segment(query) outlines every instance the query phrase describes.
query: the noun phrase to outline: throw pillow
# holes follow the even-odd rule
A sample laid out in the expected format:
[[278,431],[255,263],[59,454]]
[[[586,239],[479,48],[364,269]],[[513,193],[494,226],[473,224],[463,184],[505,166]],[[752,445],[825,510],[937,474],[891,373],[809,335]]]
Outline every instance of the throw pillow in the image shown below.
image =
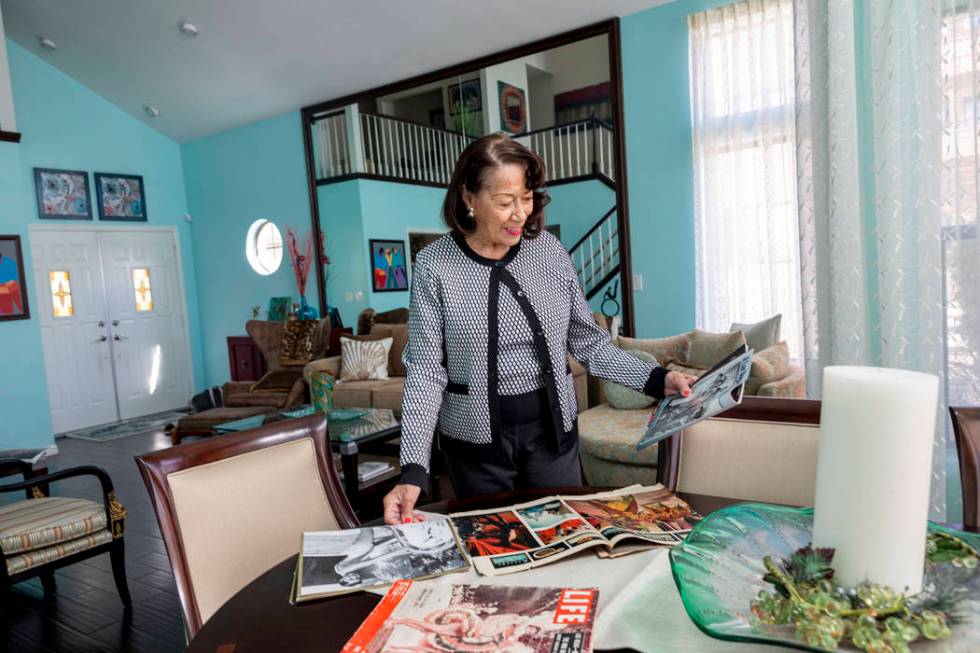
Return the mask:
[[287,391],[291,390],[296,380],[302,377],[302,370],[297,368],[291,368],[268,372],[260,379],[251,386],[250,392],[261,391]]
[[746,344],[744,334],[739,331],[728,333],[713,333],[695,329],[691,335],[691,342],[690,355],[686,366],[705,369],[709,369],[740,346]]
[[[649,407],[654,403],[655,399],[643,393],[610,381],[604,381],[603,389],[608,403],[614,408],[622,410],[641,409]],[[647,352],[639,350],[628,350],[627,353],[640,360],[655,365],[657,361],[653,355]]]
[[329,414],[333,409],[333,396],[335,377],[330,371],[319,371],[313,373],[311,377],[311,386],[310,391],[312,403],[317,409],[325,414]]
[[614,344],[625,350],[640,350],[653,355],[661,366],[666,366],[671,360],[684,365],[688,360],[691,349],[691,335],[685,334],[656,339],[637,339],[620,336],[614,338]]
[[730,328],[731,332],[740,331],[744,334],[747,346],[755,352],[761,352],[779,343],[780,339],[781,313],[767,319],[751,324],[733,323]]
[[375,324],[371,332],[371,336],[386,337],[391,337],[393,341],[389,356],[388,371],[390,376],[404,377],[407,373],[402,360],[405,347],[408,340],[408,324]]
[[763,384],[783,378],[789,373],[790,359],[787,342],[783,341],[775,345],[753,355],[751,366],[750,376],[760,380]]
[[341,346],[341,366],[340,381],[369,380],[385,380],[389,379],[388,370],[388,359],[393,340],[390,336],[379,340],[360,340],[343,336],[340,340]]
[[283,324],[279,353],[279,361],[281,365],[287,366],[304,365],[313,358],[313,341],[315,332],[319,322],[318,320],[291,320]]

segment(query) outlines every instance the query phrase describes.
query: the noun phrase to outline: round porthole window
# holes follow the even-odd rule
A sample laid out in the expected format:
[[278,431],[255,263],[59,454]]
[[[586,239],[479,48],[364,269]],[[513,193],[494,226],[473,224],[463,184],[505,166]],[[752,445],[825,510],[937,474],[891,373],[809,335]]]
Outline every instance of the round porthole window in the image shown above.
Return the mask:
[[272,221],[265,219],[258,219],[253,222],[249,228],[246,240],[245,255],[252,268],[261,275],[270,275],[279,269],[283,256],[283,242],[280,230]]

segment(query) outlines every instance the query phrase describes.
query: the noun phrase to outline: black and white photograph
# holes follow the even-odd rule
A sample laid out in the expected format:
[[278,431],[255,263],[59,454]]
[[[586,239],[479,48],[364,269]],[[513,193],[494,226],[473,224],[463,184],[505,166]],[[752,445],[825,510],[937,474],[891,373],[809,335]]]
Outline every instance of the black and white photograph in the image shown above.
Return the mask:
[[311,532],[304,534],[297,598],[334,594],[388,584],[399,579],[426,578],[464,569],[470,566],[459,547],[449,522],[445,520],[431,520],[423,522],[337,531]]

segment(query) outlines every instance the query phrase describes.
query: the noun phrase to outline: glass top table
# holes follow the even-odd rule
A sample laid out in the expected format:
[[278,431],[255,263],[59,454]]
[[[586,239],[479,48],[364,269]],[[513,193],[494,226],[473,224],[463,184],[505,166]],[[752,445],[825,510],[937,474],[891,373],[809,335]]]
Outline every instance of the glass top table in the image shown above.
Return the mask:
[[[345,492],[355,511],[359,510],[361,484],[358,480],[358,459],[361,446],[370,442],[391,440],[401,436],[400,424],[391,409],[367,408],[337,408],[327,415],[328,427],[331,448],[340,454],[344,478]],[[311,405],[298,408],[279,411],[270,414],[253,416],[217,425],[213,428],[216,434],[241,432],[267,424],[300,418],[316,413],[317,409]],[[370,481],[374,484],[398,475],[396,470]]]

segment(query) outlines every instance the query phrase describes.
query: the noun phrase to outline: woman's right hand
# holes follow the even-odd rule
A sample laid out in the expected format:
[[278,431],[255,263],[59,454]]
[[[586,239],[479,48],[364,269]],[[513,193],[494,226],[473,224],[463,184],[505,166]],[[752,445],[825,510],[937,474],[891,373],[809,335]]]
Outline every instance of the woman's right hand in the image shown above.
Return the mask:
[[421,493],[421,488],[415,485],[407,484],[398,484],[383,498],[384,514],[384,522],[391,525],[416,521],[424,521],[424,516],[413,514],[413,509]]

